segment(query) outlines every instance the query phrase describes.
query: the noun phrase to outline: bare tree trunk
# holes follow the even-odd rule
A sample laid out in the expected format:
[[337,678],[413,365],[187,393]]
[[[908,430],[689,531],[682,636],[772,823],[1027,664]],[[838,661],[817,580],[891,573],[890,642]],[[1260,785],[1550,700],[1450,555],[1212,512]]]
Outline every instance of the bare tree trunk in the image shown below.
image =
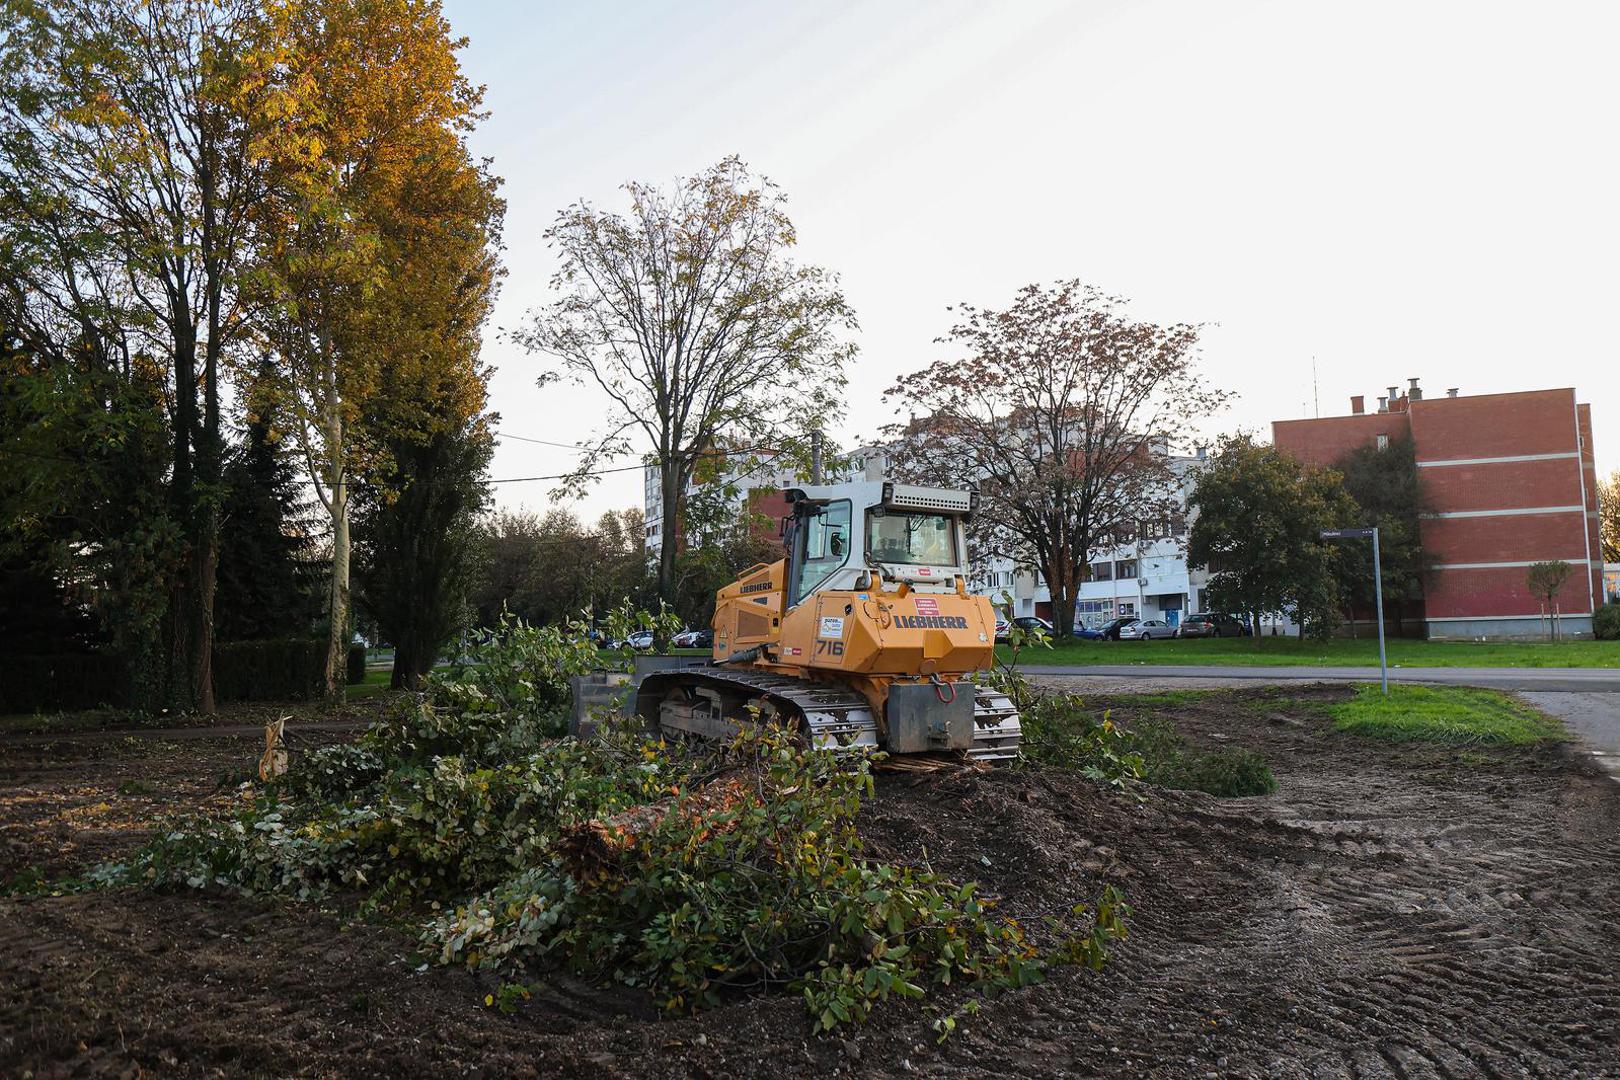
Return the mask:
[[675,578],[681,486],[679,469],[670,467],[675,463],[667,461],[661,464],[662,514],[660,525],[661,544],[659,557],[658,590],[660,598],[667,603],[673,604],[675,600]]
[[221,479],[223,474],[223,445],[218,388],[218,301],[216,296],[211,302],[209,317],[210,336],[204,358],[204,416],[197,449],[197,470],[203,492],[198,508],[199,517],[193,557],[195,581],[192,651],[192,687],[195,705],[202,713],[213,714],[217,711],[212,675],[212,651],[215,634],[215,604],[219,560]]
[[203,524],[194,556],[196,591],[192,628],[192,686],[197,709],[204,714],[214,714],[217,710],[212,674],[212,650],[214,635],[219,536],[218,508],[212,505],[204,510],[207,517]]
[[1057,573],[1048,572],[1049,592],[1053,599],[1052,612],[1052,622],[1055,640],[1059,642],[1068,640],[1073,631],[1076,587],[1073,573],[1065,560],[1064,564],[1050,568]]
[[346,637],[350,592],[350,541],[349,512],[343,457],[343,424],[336,385],[335,361],[327,349],[327,388],[324,422],[330,486],[330,514],[333,525],[332,568],[329,595],[329,631],[326,667],[326,700],[329,705],[341,705],[345,693],[348,643]]
[[330,705],[342,704],[346,682],[347,652],[346,628],[349,607],[350,545],[348,508],[343,497],[343,482],[340,478],[334,493],[334,513],[333,556],[329,611],[330,622],[326,668],[326,697]]

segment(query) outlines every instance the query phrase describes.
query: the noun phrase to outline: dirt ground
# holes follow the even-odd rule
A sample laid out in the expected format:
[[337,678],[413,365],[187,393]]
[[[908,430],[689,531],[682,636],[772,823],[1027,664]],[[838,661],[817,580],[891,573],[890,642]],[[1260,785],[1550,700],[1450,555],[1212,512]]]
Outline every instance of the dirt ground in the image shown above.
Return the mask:
[[[744,1001],[695,1017],[657,1018],[639,993],[553,979],[511,1017],[481,1006],[494,983],[463,971],[423,966],[411,932],[348,921],[339,910],[211,895],[120,892],[0,900],[0,1075],[635,1076],[669,1077],[833,1075],[1399,1077],[1620,1076],[1620,788],[1570,748],[1465,751],[1336,735],[1310,706],[1345,689],[1246,689],[1188,704],[1109,702],[1127,725],[1133,712],[1163,708],[1194,743],[1247,745],[1268,757],[1280,783],[1275,796],[1233,800],[1151,789],[1139,797],[1104,794],[1083,778],[1053,769],[885,776],[861,823],[870,852],[977,880],[1031,927],[1115,880],[1132,903],[1131,935],[1102,973],[1060,969],[1048,983],[989,1000],[941,1045],[930,1021],[972,998],[959,992],[881,1008],[860,1031],[813,1038],[801,1003],[785,997]],[[176,740],[0,737],[0,826],[5,878],[31,866],[67,874],[138,845],[153,814],[225,806],[260,745],[251,737]]]

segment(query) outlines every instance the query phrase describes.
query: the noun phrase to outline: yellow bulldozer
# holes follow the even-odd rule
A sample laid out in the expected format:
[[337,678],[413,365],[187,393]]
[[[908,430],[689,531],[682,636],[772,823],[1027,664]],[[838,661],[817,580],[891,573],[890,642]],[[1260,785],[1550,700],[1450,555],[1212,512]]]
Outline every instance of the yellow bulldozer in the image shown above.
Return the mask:
[[1017,758],[1020,735],[1018,712],[1006,696],[971,680],[994,663],[996,613],[987,598],[968,592],[966,528],[977,497],[971,492],[871,481],[787,489],[791,514],[784,526],[787,559],[754,566],[717,594],[712,661],[706,664],[650,672],[635,687],[635,713],[665,730],[722,738],[756,715],[797,725],[811,745],[822,748],[869,747],[899,755],[956,752],[987,762]]

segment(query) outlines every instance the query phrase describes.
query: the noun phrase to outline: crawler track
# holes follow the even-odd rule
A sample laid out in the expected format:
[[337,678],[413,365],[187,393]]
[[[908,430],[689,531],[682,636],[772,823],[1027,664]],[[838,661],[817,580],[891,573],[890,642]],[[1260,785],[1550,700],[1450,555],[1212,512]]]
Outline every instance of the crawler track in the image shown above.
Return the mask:
[[[639,684],[636,700],[636,713],[649,719],[658,716],[665,696],[677,688],[707,688],[724,696],[733,706],[730,716],[736,717],[736,706],[755,702],[781,715],[799,717],[813,746],[826,749],[865,747],[875,749],[881,747],[880,730],[867,699],[851,690],[765,672],[719,667],[699,667],[650,673]],[[975,692],[974,743],[967,753],[974,760],[990,762],[1016,760],[1021,733],[1017,711],[1005,694],[979,687]],[[714,736],[729,728],[697,721],[684,729],[696,734]]]

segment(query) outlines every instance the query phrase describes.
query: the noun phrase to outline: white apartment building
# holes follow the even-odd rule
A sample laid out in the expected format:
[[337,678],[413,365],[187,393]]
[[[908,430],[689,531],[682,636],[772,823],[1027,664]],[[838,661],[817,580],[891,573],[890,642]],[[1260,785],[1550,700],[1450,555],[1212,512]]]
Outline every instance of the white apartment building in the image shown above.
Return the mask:
[[[1176,498],[1183,511],[1163,521],[1139,521],[1133,535],[1108,548],[1094,552],[1087,579],[1079,586],[1076,604],[1075,626],[1098,627],[1117,617],[1133,616],[1178,625],[1183,615],[1202,610],[1203,590],[1207,583],[1208,571],[1189,569],[1184,551],[1190,519],[1185,507],[1204,455],[1201,449],[1196,455],[1171,457],[1170,463],[1177,478]],[[1017,572],[1009,560],[998,560],[989,567],[986,580],[979,585],[1005,615],[1051,617],[1051,593],[1040,573]],[[1013,599],[1010,612],[1003,598],[1004,593]]]
[[[733,511],[740,513],[748,504],[751,493],[762,489],[774,491],[807,483],[792,467],[775,465],[771,459],[774,455],[756,454],[727,464],[727,468],[721,475],[706,482],[734,488]],[[863,479],[881,479],[889,461],[883,446],[871,445],[857,448],[846,457],[830,456],[824,482],[831,484]],[[656,464],[644,467],[644,486],[645,548],[650,553],[658,553],[662,543],[662,523],[664,510],[660,468]],[[694,491],[698,485],[689,482],[688,491]]]

